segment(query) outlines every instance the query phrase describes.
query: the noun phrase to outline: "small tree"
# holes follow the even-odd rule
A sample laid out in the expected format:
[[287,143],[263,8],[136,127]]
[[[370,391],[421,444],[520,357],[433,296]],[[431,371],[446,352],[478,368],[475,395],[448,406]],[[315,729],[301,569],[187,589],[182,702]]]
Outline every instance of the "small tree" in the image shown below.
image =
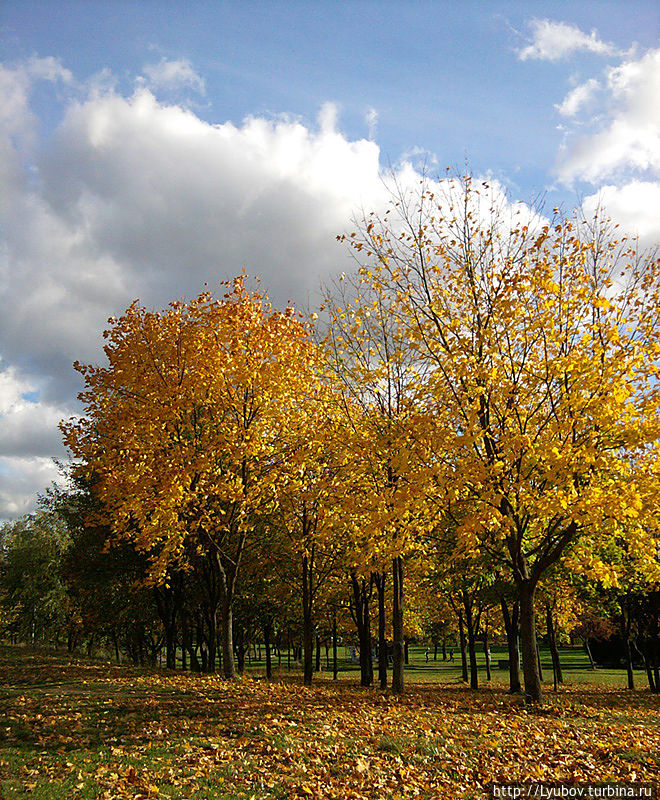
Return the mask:
[[148,311],[134,303],[120,319],[112,319],[105,351],[109,365],[102,367],[75,365],[85,379],[86,389],[80,396],[85,406],[85,417],[62,425],[67,446],[80,463],[79,472],[94,476],[102,523],[109,525],[113,539],[126,539],[150,558],[149,582],[165,585],[170,569],[188,564],[192,554],[202,556],[207,563],[209,663],[214,669],[218,610],[222,637],[222,662],[224,677],[233,678],[232,601],[245,543],[256,534],[256,520],[273,505],[281,462],[287,451],[298,402],[312,379],[313,346],[306,327],[289,308],[283,313],[272,310],[263,296],[248,291],[243,276],[235,280],[222,301],[205,293],[189,303],[176,302],[161,312]]

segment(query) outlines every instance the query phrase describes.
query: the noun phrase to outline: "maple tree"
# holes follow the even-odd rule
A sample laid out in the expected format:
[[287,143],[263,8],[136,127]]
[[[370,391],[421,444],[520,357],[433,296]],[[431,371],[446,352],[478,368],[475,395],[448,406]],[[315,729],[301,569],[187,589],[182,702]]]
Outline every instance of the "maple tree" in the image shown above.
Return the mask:
[[[366,591],[373,572],[379,574],[379,603],[382,610],[385,567],[389,562],[392,576],[392,690],[400,694],[404,689],[404,565],[406,557],[418,549],[421,533],[432,523],[422,496],[414,491],[410,472],[415,467],[400,456],[406,453],[407,422],[414,412],[412,387],[416,376],[411,353],[406,344],[407,329],[398,320],[392,300],[380,285],[344,275],[326,294],[324,308],[329,318],[326,346],[335,376],[351,454],[351,468],[343,477],[350,487],[346,493],[345,515],[353,520],[354,542],[352,570],[355,581],[365,581],[361,587],[353,583],[355,605],[366,609]],[[379,610],[379,642],[382,649],[384,641],[384,618]],[[385,677],[381,658],[380,681]]]
[[481,552],[508,571],[518,591],[525,694],[534,702],[542,699],[537,657],[534,599],[539,580],[571,545],[574,556],[605,580],[610,573],[593,543],[612,537],[625,537],[651,570],[657,569],[656,547],[659,445],[660,263],[594,234],[577,220],[549,222],[522,207],[512,212],[487,183],[477,186],[468,175],[462,180],[446,180],[437,188],[423,183],[417,192],[400,189],[388,217],[369,216],[351,242],[362,260],[361,279],[379,296],[384,296],[403,338],[409,343],[409,376],[417,371],[415,398],[417,412],[402,459],[416,459],[419,467],[412,475],[418,488],[457,521],[457,558]]
[[150,557],[149,582],[165,586],[172,566],[187,568],[195,556],[203,557],[207,570],[209,662],[212,670],[216,652],[216,613],[220,612],[223,674],[233,677],[232,600],[245,544],[258,528],[258,517],[274,506],[280,466],[287,454],[299,402],[313,380],[314,349],[308,330],[291,309],[275,312],[261,295],[248,291],[243,275],[234,281],[221,301],[205,292],[189,303],[175,302],[162,312],[149,311],[135,303],[105,332],[108,366],[76,365],[87,385],[80,396],[85,406],[85,417],[62,424],[65,441],[83,474],[95,476],[94,488],[101,514],[115,540],[126,539]]
[[273,534],[273,550],[280,564],[288,565],[300,594],[303,625],[303,662],[304,684],[311,685],[313,672],[314,631],[316,626],[317,606],[322,592],[332,578],[343,572],[346,522],[342,508],[342,449],[337,446],[339,437],[332,399],[326,381],[318,380],[313,385],[308,384],[306,396],[296,411],[296,438],[291,444],[288,460],[280,466],[277,502],[267,522]]

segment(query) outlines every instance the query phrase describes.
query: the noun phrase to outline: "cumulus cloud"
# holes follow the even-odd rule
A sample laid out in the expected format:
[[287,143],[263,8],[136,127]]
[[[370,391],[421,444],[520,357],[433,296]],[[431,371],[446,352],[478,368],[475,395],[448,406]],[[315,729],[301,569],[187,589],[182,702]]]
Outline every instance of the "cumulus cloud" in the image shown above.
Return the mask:
[[39,390],[30,382],[20,377],[14,368],[8,367],[0,371],[0,457],[9,457],[26,456],[33,457],[64,456],[65,453],[57,427],[59,421],[71,412],[65,407],[41,401]]
[[370,140],[374,140],[376,136],[378,119],[378,113],[375,108],[369,108],[365,115],[365,120],[367,124],[368,130],[368,137]]
[[569,117],[573,117],[586,106],[593,99],[600,88],[600,83],[595,79],[591,78],[585,82],[573,88],[566,96],[561,103],[555,106],[561,115]]
[[610,184],[600,187],[599,191],[586,197],[582,204],[587,217],[593,216],[598,209],[604,209],[606,213],[619,223],[622,229],[631,235],[638,237],[641,248],[651,248],[660,243],[660,220],[658,212],[660,208],[660,182],[633,180],[620,186]]
[[569,184],[578,178],[594,183],[632,171],[660,177],[660,66],[660,48],[649,51],[640,58],[626,61],[606,71],[603,104],[588,134],[570,138],[562,151],[558,168],[559,178]]
[[24,68],[29,76],[36,79],[46,80],[52,82],[62,81],[66,84],[72,84],[74,81],[72,72],[63,66],[60,60],[51,56],[43,58],[32,56],[27,62]]
[[41,493],[60,478],[59,470],[51,458],[40,457],[36,458],[6,458],[0,456],[0,519],[11,519],[33,511],[35,507],[36,493]]
[[197,73],[188,59],[169,60],[163,57],[157,64],[146,64],[143,71],[149,83],[153,88],[177,91],[185,89],[190,89],[203,95],[206,90],[204,79]]
[[603,56],[617,55],[619,52],[614,45],[602,41],[594,29],[590,34],[583,33],[576,25],[563,22],[557,22],[547,19],[535,19],[531,21],[532,35],[532,42],[518,51],[519,60],[540,60],[559,61],[577,52],[584,51]]
[[130,97],[118,93],[111,76],[66,98],[63,119],[48,141],[38,142],[38,125],[29,102],[36,80],[73,81],[57,61],[45,59],[11,69],[0,67],[0,223],[3,239],[0,249],[0,431],[0,517],[29,509],[31,497],[57,475],[47,456],[62,454],[56,422],[76,410],[75,396],[81,384],[71,362],[101,361],[101,334],[109,316],[122,312],[137,296],[148,306],[162,307],[175,298],[196,296],[208,282],[210,288],[244,270],[261,277],[262,285],[278,306],[292,299],[302,305],[315,294],[321,280],[350,267],[351,258],[334,236],[351,228],[354,211],[381,205],[385,190],[380,180],[378,147],[373,141],[347,139],[338,129],[338,112],[332,103],[322,107],[317,125],[305,125],[300,120],[249,118],[240,123],[210,124],[183,107],[162,102],[142,83]]
[[[66,98],[62,120],[48,140],[39,143],[37,122],[30,108],[30,92],[36,80],[56,80],[60,86],[75,82],[57,62],[42,61],[39,67],[0,68],[0,227],[4,237],[0,250],[0,494],[0,515],[12,516],[30,509],[36,492],[58,476],[49,456],[62,454],[55,422],[78,410],[74,399],[81,382],[70,366],[74,360],[92,362],[102,360],[101,333],[109,316],[119,314],[138,296],[145,305],[159,309],[175,298],[197,296],[207,282],[211,289],[244,270],[259,277],[275,304],[313,302],[320,281],[353,268],[352,256],[334,238],[353,227],[352,218],[363,209],[381,211],[389,196],[380,171],[378,145],[366,139],[350,140],[340,130],[337,106],[327,102],[313,125],[288,117],[211,124],[182,106],[162,101],[142,82],[129,97],[119,92],[110,74]],[[398,186],[417,186],[420,176],[411,163],[403,163],[396,173]]]
[[64,458],[66,454],[59,434],[58,422],[71,414],[67,407],[41,401],[39,389],[33,383],[20,376],[16,369],[6,365],[0,368],[0,519],[14,516],[33,509],[36,495],[57,477],[57,469],[52,459],[56,457]]

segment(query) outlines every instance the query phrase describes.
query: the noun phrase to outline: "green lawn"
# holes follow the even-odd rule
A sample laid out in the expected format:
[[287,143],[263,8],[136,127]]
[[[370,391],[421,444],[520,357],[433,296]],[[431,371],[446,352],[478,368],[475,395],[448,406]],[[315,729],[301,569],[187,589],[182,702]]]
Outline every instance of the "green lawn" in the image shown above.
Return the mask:
[[657,697],[643,689],[632,693],[619,689],[623,676],[588,672],[579,651],[564,651],[570,684],[554,694],[546,684],[547,702],[541,710],[526,708],[521,698],[507,694],[501,670],[485,690],[473,692],[460,683],[457,664],[425,663],[424,648],[412,648],[407,693],[401,697],[358,686],[358,670],[344,661],[340,682],[321,672],[311,689],[301,686],[300,671],[278,674],[270,684],[263,679],[263,664],[253,664],[247,676],[231,683],[214,676],[146,669],[3,646],[0,650],[0,789],[1,800],[34,800],[181,798],[193,800],[313,797],[354,800],[410,797],[431,800],[486,797],[489,781],[660,780],[660,710]]

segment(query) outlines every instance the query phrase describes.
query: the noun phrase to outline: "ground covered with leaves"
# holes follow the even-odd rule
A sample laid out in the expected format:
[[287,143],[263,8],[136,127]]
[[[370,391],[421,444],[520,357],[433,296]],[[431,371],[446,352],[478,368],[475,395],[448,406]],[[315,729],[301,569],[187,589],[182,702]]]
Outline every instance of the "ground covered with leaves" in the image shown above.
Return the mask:
[[660,782],[660,702],[647,691],[629,692],[607,687],[569,687],[556,695],[549,693],[543,710],[531,710],[499,688],[472,693],[462,686],[415,685],[402,697],[323,679],[309,690],[292,678],[268,682],[248,677],[229,683],[217,677],[151,671],[37,655],[6,648],[0,652],[0,799],[21,798],[197,798],[431,798],[482,798],[491,782],[536,781],[596,782],[603,781]]

